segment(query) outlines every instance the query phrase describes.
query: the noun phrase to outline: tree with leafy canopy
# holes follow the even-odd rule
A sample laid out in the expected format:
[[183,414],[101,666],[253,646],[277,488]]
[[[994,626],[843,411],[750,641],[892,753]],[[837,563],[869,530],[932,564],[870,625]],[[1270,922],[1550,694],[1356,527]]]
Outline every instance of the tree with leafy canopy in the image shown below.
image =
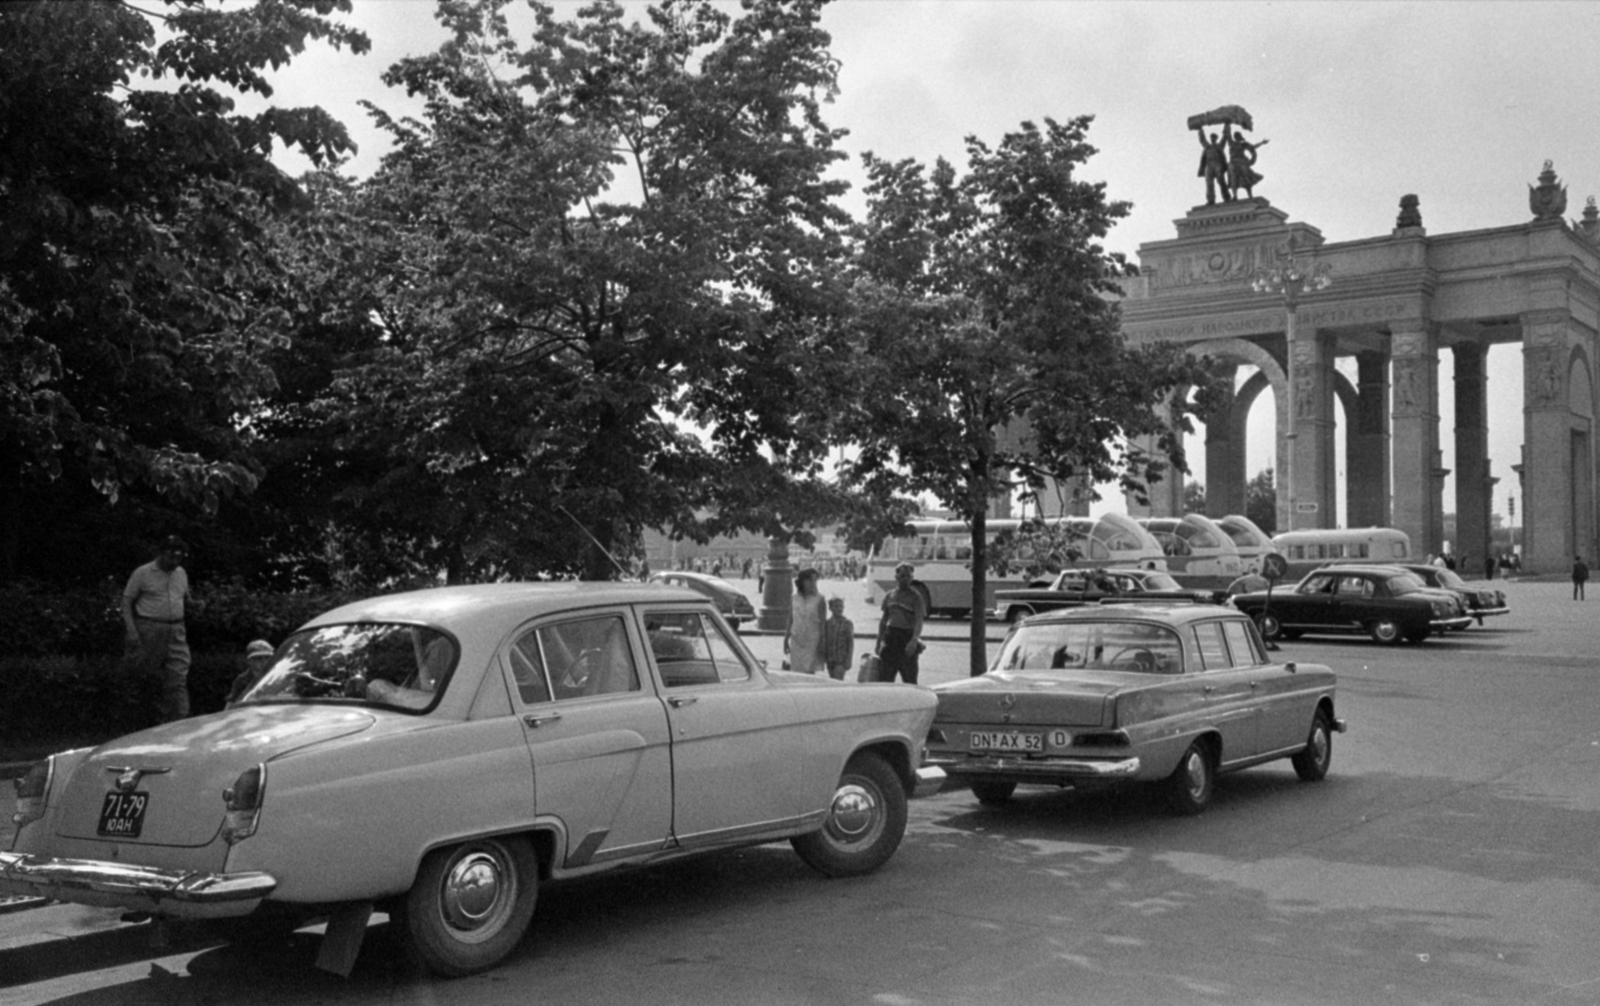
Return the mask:
[[146,494],[190,515],[213,511],[220,497],[253,489],[260,471],[250,455],[250,417],[275,384],[263,355],[281,343],[285,304],[294,293],[256,240],[267,220],[295,203],[298,189],[268,158],[279,142],[323,163],[354,149],[343,128],[318,108],[268,108],[254,115],[237,114],[226,91],[270,97],[267,69],[281,67],[313,39],[362,52],[368,39],[328,17],[350,7],[348,0],[264,0],[229,10],[185,0],[143,6],[115,0],[10,3],[0,6],[0,575],[14,575],[23,518],[34,532],[55,515],[41,512],[36,495],[58,483],[92,487],[111,503],[128,492]]
[[1245,516],[1269,535],[1275,534],[1278,498],[1273,469],[1269,467],[1261,471],[1247,483],[1246,494]]
[[[1183,417],[1164,419],[1160,406],[1185,399],[1179,393],[1194,386],[1200,409],[1215,392],[1203,363],[1170,346],[1129,347],[1119,332],[1118,280],[1133,268],[1100,244],[1129,204],[1107,201],[1103,185],[1078,178],[1078,170],[1095,151],[1086,140],[1090,116],[1063,122],[1025,123],[993,148],[969,136],[965,176],[941,159],[929,173],[915,160],[889,161],[866,154],[869,208],[855,239],[853,345],[819,381],[841,390],[827,405],[837,413],[842,434],[860,450],[842,470],[844,481],[884,495],[931,495],[952,508],[972,532],[971,667],[975,675],[984,670],[988,511],[995,499],[1019,494],[1035,498],[1054,481],[1118,482],[1135,494],[1164,474],[1160,453],[1181,467]],[[1152,437],[1157,453],[1138,447]]]
[[327,249],[326,263],[350,279],[342,332],[362,330],[333,361],[326,392],[299,407],[295,422],[315,424],[361,477],[339,481],[338,506],[347,521],[408,540],[452,580],[510,575],[616,576],[606,552],[627,555],[647,525],[700,539],[740,528],[786,537],[840,509],[845,497],[820,477],[828,446],[826,424],[797,415],[797,383],[840,297],[830,278],[842,253],[841,182],[827,177],[840,133],[824,123],[820,106],[834,94],[836,69],[815,1],[755,0],[735,19],[708,2],[668,2],[648,10],[648,23],[626,22],[619,4],[599,1],[560,19],[554,7],[535,3],[532,38],[515,40],[500,0],[440,3],[437,15],[452,37],[436,52],[399,61],[384,78],[425,101],[420,118],[401,120],[371,109],[396,144],[374,177],[348,191],[329,186],[327,210],[347,215],[355,238]]

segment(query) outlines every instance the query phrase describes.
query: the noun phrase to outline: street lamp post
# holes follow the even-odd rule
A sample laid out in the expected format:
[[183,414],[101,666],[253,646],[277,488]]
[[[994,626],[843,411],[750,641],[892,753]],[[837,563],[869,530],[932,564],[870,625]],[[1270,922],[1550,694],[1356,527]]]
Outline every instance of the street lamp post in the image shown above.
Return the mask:
[[1325,289],[1331,285],[1327,264],[1307,264],[1295,257],[1291,248],[1274,266],[1257,271],[1252,283],[1252,289],[1259,293],[1279,295],[1283,300],[1286,308],[1285,398],[1286,428],[1284,435],[1286,446],[1284,476],[1288,507],[1286,530],[1294,530],[1296,507],[1295,459],[1297,442],[1297,416],[1296,385],[1294,371],[1296,312],[1301,297],[1307,293]]

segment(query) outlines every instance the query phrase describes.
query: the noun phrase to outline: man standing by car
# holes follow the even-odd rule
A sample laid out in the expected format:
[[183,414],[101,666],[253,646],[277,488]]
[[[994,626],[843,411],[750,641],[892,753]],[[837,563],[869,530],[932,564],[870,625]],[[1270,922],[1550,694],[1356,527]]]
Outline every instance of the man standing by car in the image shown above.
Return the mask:
[[181,538],[172,535],[163,541],[156,559],[135,569],[122,593],[121,612],[125,628],[125,664],[140,674],[161,674],[160,716],[162,722],[188,717],[189,713],[187,678],[190,662],[184,622],[187,607],[195,607],[190,600],[187,574],[181,564],[187,556],[187,546]]
[[894,682],[897,676],[908,684],[916,684],[918,676],[918,657],[923,647],[920,637],[927,611],[921,594],[913,585],[914,567],[909,563],[900,563],[895,570],[896,587],[887,593],[882,603],[882,611],[875,650],[881,659],[879,681]]

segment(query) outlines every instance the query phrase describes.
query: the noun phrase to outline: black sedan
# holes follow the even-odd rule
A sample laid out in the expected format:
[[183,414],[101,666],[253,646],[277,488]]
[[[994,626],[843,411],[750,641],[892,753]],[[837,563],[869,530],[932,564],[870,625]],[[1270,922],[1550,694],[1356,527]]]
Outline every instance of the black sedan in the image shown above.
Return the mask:
[[1390,565],[1350,565],[1313,570],[1291,590],[1251,592],[1234,596],[1233,604],[1256,620],[1265,639],[1294,639],[1304,633],[1319,634],[1367,633],[1379,643],[1392,644],[1402,640],[1419,642],[1435,632],[1467,626],[1472,621],[1460,599],[1452,592],[1430,588],[1410,572]]
[[706,574],[676,570],[649,574],[648,582],[686,587],[710,598],[715,604],[729,625],[737,631],[742,623],[756,620],[756,612],[750,600],[742,590],[727,580]]
[[1166,572],[1134,568],[1082,569],[1063,570],[1049,583],[1025,588],[997,591],[995,616],[1002,621],[1013,622],[1039,612],[1079,607],[1087,604],[1173,602],[1214,603],[1221,599],[1215,591],[1185,588]]

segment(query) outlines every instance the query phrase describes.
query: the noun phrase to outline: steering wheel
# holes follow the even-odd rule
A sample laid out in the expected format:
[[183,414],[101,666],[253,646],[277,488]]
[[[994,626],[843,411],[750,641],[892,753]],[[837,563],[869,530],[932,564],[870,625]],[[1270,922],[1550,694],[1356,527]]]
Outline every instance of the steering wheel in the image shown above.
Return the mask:
[[1126,647],[1117,652],[1109,659],[1108,664],[1112,669],[1133,671],[1143,673],[1155,673],[1157,666],[1156,656],[1149,650],[1142,647]]
[[583,693],[598,667],[603,652],[597,647],[591,647],[581,651],[564,671],[558,683],[558,687],[569,695]]

